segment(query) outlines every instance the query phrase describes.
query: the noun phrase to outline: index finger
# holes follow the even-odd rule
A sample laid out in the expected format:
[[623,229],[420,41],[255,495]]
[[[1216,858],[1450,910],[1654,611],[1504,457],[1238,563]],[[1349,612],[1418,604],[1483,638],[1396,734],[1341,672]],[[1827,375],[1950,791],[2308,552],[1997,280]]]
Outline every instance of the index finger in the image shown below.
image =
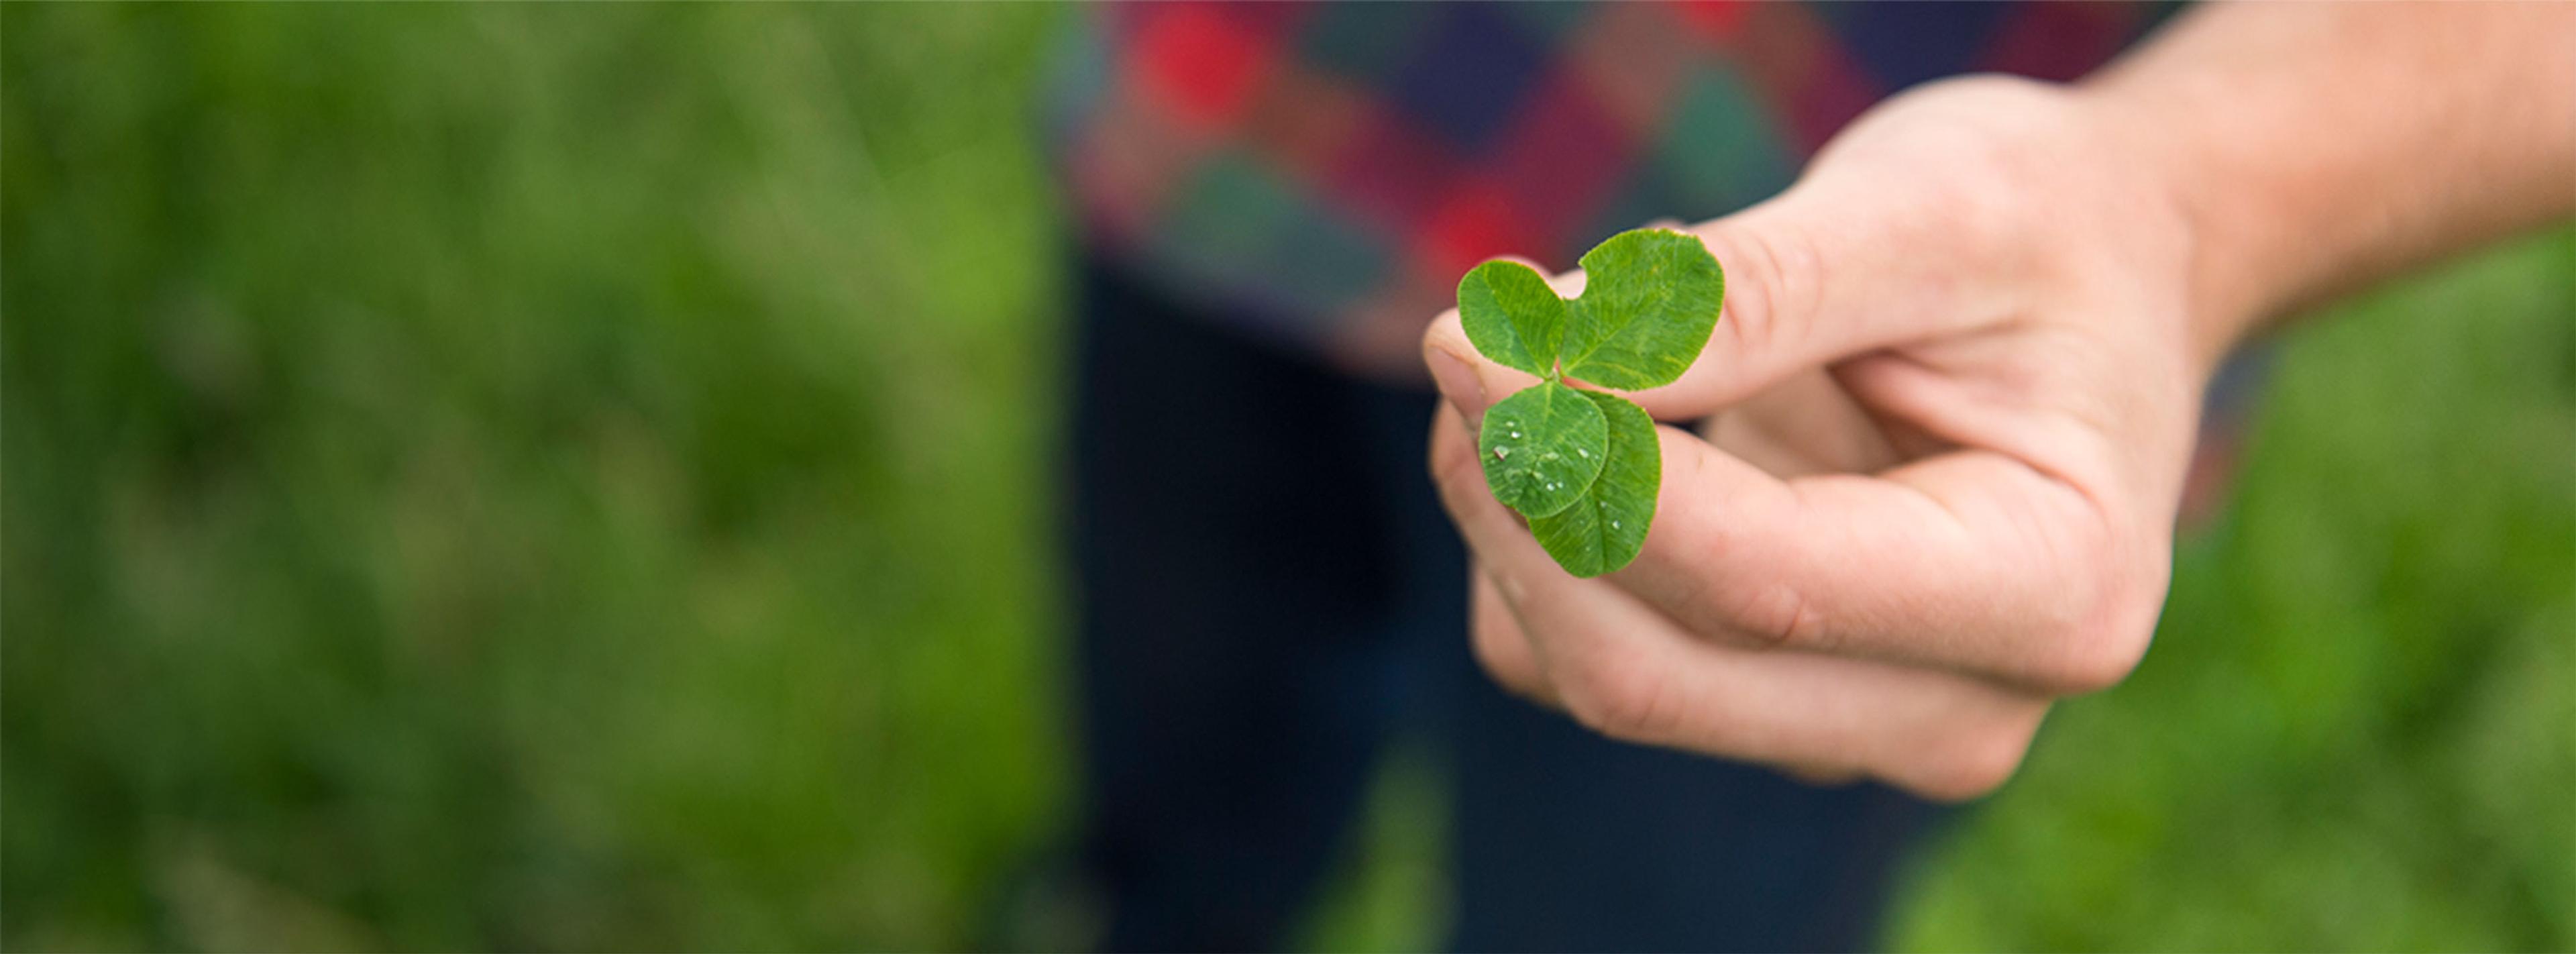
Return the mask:
[[2083,494],[2019,462],[1989,451],[1955,451],[1874,475],[1828,474],[1781,481],[1685,432],[1662,427],[1663,476],[1655,519],[1636,561],[1606,578],[1699,632],[1794,648],[1951,668],[2053,691],[2088,691],[2119,681],[2142,653],[2154,603],[2143,621],[2101,572],[2111,560],[2099,517]]

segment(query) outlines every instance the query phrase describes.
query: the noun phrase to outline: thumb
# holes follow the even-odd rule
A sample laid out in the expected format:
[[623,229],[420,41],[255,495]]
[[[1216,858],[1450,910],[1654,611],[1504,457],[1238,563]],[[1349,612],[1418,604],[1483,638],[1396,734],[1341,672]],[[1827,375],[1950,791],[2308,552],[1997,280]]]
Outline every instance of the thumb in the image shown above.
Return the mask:
[[1638,403],[1660,419],[1689,419],[1708,416],[1800,373],[1873,351],[1953,333],[1998,312],[1997,303],[1977,300],[1987,287],[1956,219],[1928,196],[1851,188],[1836,181],[1806,183],[1753,208],[1685,230],[1699,236],[1725,270],[1726,292],[1721,317],[1696,362],[1676,383],[1634,394]]
[[1538,382],[1538,378],[1483,358],[1465,337],[1454,309],[1440,318],[1426,336],[1423,360],[1445,401],[1459,413],[1471,434],[1480,432],[1485,411],[1496,402]]
[[[1629,395],[1659,420],[1703,418],[1807,369],[1956,329],[1982,311],[1963,302],[1965,276],[1954,274],[1938,231],[1928,219],[1810,189],[1797,189],[1725,218],[1682,229],[1701,238],[1723,267],[1727,287],[1721,317],[1696,362],[1675,383]],[[1481,359],[1467,339],[1453,309],[1426,332],[1425,358],[1445,394],[1475,425],[1485,407],[1536,379]],[[1581,287],[1581,276],[1570,274],[1552,281],[1563,295]]]

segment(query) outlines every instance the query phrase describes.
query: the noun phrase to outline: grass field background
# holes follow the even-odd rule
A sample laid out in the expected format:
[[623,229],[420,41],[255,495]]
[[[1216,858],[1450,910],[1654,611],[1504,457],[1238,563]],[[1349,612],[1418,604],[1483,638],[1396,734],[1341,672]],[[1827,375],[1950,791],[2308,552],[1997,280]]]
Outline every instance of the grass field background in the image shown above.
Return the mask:
[[[1057,666],[1066,598],[1051,548],[1062,392],[1058,214],[1032,139],[1044,52],[1066,9],[1033,6],[5,5],[0,14],[0,946],[18,950],[143,948],[936,949],[1071,930],[1079,911],[989,916],[991,886],[1063,833],[1070,764]],[[2059,708],[2021,777],[1929,847],[1913,866],[1889,939],[1899,949],[2567,949],[2576,941],[2576,236],[2564,228],[2370,294],[2285,336],[2229,509],[2185,542],[2157,647],[2130,684]],[[1435,945],[1444,897],[1435,766],[1412,761],[1392,775],[1306,943],[1324,950]]]

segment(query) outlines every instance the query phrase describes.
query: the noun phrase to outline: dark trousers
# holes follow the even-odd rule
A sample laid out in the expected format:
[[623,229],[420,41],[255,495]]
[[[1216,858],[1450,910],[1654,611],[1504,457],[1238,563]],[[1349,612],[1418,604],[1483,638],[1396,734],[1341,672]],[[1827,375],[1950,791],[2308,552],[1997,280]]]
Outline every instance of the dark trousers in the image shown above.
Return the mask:
[[1464,550],[1425,477],[1424,448],[1434,395],[1355,380],[1232,332],[1104,268],[1081,270],[1069,525],[1080,609],[1076,664],[1082,723],[1082,864],[1110,901],[1109,947],[1126,950],[1255,950],[1283,945],[1347,837],[1365,787],[1398,732],[1422,738],[1442,762],[1453,830],[1454,946],[1468,950],[1832,950],[1868,945],[1900,850],[1937,815],[1931,807],[1881,786],[1811,787],[1758,767],[1608,741],[1498,690],[1474,665],[1467,646]]

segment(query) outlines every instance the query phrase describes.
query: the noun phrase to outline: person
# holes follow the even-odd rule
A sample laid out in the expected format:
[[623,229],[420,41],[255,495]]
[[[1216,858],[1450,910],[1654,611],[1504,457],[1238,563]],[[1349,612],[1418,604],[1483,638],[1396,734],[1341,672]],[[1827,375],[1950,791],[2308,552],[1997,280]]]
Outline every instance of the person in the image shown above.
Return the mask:
[[[1845,949],[1866,945],[1899,851],[1954,801],[1986,793],[2012,775],[2052,699],[2116,684],[2145,652],[2169,573],[2171,538],[2212,375],[2263,322],[2430,258],[2576,213],[2576,6],[2224,5],[2181,11],[2130,5],[1247,5],[1114,7],[1088,22],[1060,77],[1052,138],[1080,232],[1068,529],[1077,582],[1083,870],[1109,902],[1108,948],[1247,949],[1280,946],[1332,860],[1380,756],[1399,727],[1418,727],[1445,768],[1456,906],[1451,944],[1463,949]],[[1664,422],[1657,519],[1635,564],[1598,580],[1567,577],[1485,489],[1471,439],[1484,409],[1531,380],[1479,358],[1446,308],[1468,266],[1501,254],[1561,267],[1607,234],[1659,218],[1687,220],[1728,271],[1728,298],[1710,345],[1680,382],[1635,396]]]

